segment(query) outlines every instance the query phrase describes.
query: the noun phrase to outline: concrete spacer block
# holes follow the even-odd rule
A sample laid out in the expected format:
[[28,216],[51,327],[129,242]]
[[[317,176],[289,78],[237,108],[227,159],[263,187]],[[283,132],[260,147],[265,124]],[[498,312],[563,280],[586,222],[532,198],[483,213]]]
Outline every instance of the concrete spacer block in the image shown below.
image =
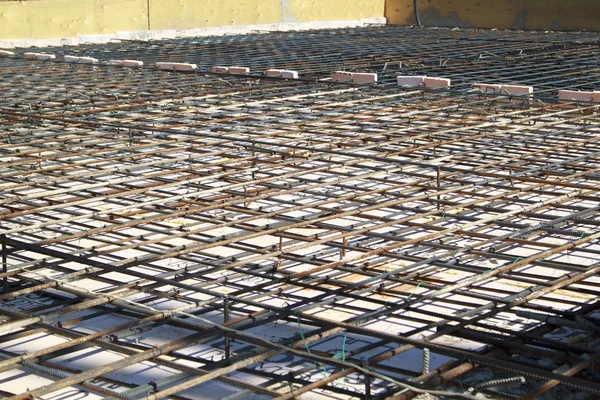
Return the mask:
[[228,72],[231,74],[249,74],[250,72],[250,68],[246,67],[232,66],[228,68]]
[[99,60],[95,58],[89,57],[79,57],[78,63],[89,64],[98,64],[99,62]]
[[186,71],[192,71],[197,69],[197,65],[196,64],[184,63],[178,63],[162,62],[158,62],[155,64],[157,68],[163,70]]
[[211,72],[222,73],[227,73],[229,69],[228,67],[220,66],[215,66],[211,67]]
[[560,90],[559,90],[558,94],[559,100],[572,101],[593,101],[593,95],[597,92],[584,91]]
[[64,61],[68,63],[75,63],[79,62],[79,57],[75,56],[65,55],[64,57]]
[[375,73],[353,73],[352,76],[352,82],[357,83],[376,83],[377,81],[377,74]]
[[27,53],[23,53],[23,56],[28,59],[45,60],[49,60],[54,59],[57,57],[53,54],[45,53],[43,53],[25,52]]
[[122,65],[128,67],[143,67],[144,63],[143,61],[133,60],[122,60]]
[[57,57],[53,54],[43,53],[39,53],[36,57],[36,59],[41,60],[51,60],[56,58]]
[[472,85],[472,88],[476,89],[480,89],[483,93],[500,92],[501,88],[501,84],[484,84],[478,83]]
[[425,76],[397,76],[397,84],[400,86],[407,86],[412,87],[423,86],[424,82]]
[[354,75],[350,72],[340,71],[336,71],[331,74],[331,80],[335,82],[351,82],[352,80],[352,75]]
[[299,75],[297,71],[287,70],[281,70],[281,76],[282,78],[291,79],[298,79]]
[[531,86],[513,85],[501,85],[501,88],[502,94],[519,95],[531,95],[533,92],[533,87]]
[[446,78],[429,77],[425,77],[424,79],[424,83],[425,87],[432,88],[448,87],[451,83],[451,80]]
[[186,63],[174,63],[173,68],[177,71],[192,71],[197,69],[197,65],[196,64]]
[[155,65],[158,69],[167,70],[171,70],[174,68],[174,64],[176,63],[164,62],[156,62]]
[[282,75],[282,71],[284,70],[276,69],[270,69],[265,71],[266,76],[271,77],[281,77]]

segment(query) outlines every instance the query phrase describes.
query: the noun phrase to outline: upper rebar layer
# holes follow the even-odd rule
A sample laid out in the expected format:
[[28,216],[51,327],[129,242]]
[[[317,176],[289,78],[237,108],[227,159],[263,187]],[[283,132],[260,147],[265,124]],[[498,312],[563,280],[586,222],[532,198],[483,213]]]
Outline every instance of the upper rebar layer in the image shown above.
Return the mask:
[[[480,392],[496,398],[596,397],[600,392],[597,364],[599,346],[600,196],[600,120],[596,103],[557,103],[557,88],[595,89],[599,79],[600,48],[595,35],[583,33],[538,33],[420,29],[377,26],[369,28],[106,44],[44,50],[53,53],[145,60],[146,66],[140,69],[34,61],[17,56],[0,58],[0,226],[3,264],[0,315],[0,396],[13,399],[44,398],[272,398],[411,398],[422,392],[470,399]],[[393,83],[403,73],[451,77],[455,86],[442,90],[402,89]],[[490,96],[471,90],[472,82],[533,84],[535,97]],[[335,69],[378,72],[378,85],[351,85],[323,80]],[[156,61],[195,62],[201,67],[194,73],[163,72],[151,67]],[[272,66],[298,70],[303,80],[266,79],[261,72]],[[251,66],[249,77],[208,73],[216,64]],[[498,385],[514,382],[518,385],[507,390]]]

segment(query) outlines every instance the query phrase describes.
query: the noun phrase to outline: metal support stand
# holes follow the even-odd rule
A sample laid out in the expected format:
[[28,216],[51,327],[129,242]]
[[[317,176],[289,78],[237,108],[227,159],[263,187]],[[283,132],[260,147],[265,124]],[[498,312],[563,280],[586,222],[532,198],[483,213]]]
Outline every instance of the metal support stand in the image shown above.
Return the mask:
[[[230,342],[230,337],[226,334],[224,338],[224,341],[225,357],[228,361],[229,360],[231,355]],[[223,299],[224,317],[224,321],[225,323],[229,321],[230,317],[229,312],[229,304],[228,300],[225,298]]]
[[[371,396],[371,378],[369,374],[365,373],[364,378],[365,390],[365,394],[364,399],[366,400],[370,400]],[[368,360],[363,360],[362,363],[363,367],[367,370],[369,369],[369,364]]]
[[[7,252],[7,247],[5,241],[5,236],[1,234],[0,239],[1,244],[2,262],[2,273],[6,275],[8,267],[7,255],[8,251]],[[4,275],[2,285],[4,293],[8,292],[9,286],[8,281],[8,277]]]
[[[438,165],[436,172],[436,184],[438,192],[440,191],[441,181],[441,169]],[[439,210],[441,207],[440,201],[441,199],[440,195],[437,195],[437,209]]]

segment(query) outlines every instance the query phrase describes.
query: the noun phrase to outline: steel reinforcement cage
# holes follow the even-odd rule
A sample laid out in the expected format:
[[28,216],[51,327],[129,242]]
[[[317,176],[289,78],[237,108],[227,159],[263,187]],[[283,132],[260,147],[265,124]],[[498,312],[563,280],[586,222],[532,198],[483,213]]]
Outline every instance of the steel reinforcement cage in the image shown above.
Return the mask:
[[[374,26],[365,28],[99,44],[43,49],[58,56],[50,61],[24,60],[21,50],[0,58],[0,237],[2,248],[2,289],[0,303],[0,396],[8,398],[191,398],[258,399],[327,398],[408,399],[424,393],[450,398],[594,398],[600,393],[599,356],[600,188],[600,121],[597,103],[558,101],[558,89],[595,90],[600,83],[600,47],[596,35],[584,33],[451,30]],[[436,89],[398,87],[397,75],[422,75],[452,78],[452,87]],[[471,85],[483,83],[533,85],[533,96],[483,93]],[[378,84],[358,85],[327,80],[334,70],[378,73]],[[156,70],[154,62],[195,62],[199,69],[189,73]],[[290,80],[263,76],[269,67],[297,70],[301,78]],[[214,65],[250,66],[248,76],[209,72]],[[144,68],[125,68],[105,64],[118,57],[144,61]],[[63,54],[98,58],[96,65],[65,63]]]

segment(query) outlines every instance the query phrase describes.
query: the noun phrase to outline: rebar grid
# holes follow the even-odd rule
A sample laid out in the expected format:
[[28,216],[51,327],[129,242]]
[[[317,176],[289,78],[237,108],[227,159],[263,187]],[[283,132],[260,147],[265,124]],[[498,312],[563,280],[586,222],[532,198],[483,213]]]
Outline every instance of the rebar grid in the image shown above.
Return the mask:
[[[49,395],[125,398],[295,398],[309,392],[312,398],[411,398],[421,391],[473,399],[476,391],[507,398],[543,398],[546,392],[598,396],[599,259],[599,105],[557,103],[555,88],[594,88],[598,79],[596,37],[585,33],[529,33],[372,27],[368,28],[111,44],[47,50],[103,58],[141,58],[147,65],[142,69],[27,61],[17,57],[0,58],[2,72],[0,107],[0,227],[3,259],[0,338],[0,396],[19,399]],[[536,85],[536,98],[486,96],[470,90],[470,83],[482,80]],[[457,83],[449,90],[401,89],[392,83],[399,73],[439,74]],[[348,85],[319,80],[338,68],[375,71],[384,79],[377,85]],[[507,394],[482,381],[467,387],[485,367],[496,378],[524,376],[527,383]],[[158,72],[150,66],[153,61],[198,62],[199,73]],[[211,64],[251,65],[254,76],[239,77],[207,72]],[[300,70],[303,80],[264,79],[257,71],[274,66]]]

